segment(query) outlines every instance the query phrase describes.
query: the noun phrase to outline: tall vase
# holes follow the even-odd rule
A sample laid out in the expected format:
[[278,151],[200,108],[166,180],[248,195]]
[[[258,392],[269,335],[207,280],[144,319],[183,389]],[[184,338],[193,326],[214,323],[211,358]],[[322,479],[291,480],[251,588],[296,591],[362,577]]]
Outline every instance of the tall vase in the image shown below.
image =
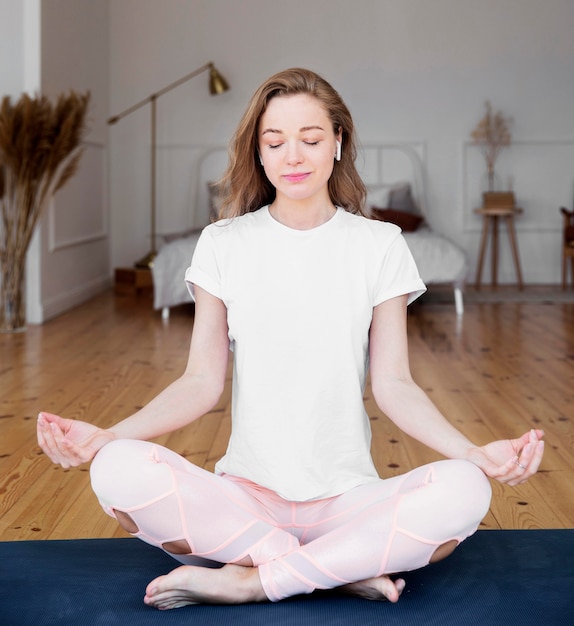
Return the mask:
[[501,189],[502,183],[494,168],[487,167],[486,171],[481,178],[481,186],[484,191],[489,192],[495,192]]
[[24,277],[25,277],[25,259],[0,259],[0,332],[18,332],[24,330],[26,321],[25,310]]
[[492,163],[488,163],[487,166],[488,189],[487,191],[490,192],[494,192],[495,190],[495,173],[494,166]]

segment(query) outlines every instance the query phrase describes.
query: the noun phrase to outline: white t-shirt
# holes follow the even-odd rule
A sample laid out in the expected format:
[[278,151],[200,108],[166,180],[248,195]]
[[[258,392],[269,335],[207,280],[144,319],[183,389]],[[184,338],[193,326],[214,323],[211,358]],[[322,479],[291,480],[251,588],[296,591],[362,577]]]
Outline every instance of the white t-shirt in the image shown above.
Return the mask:
[[371,430],[362,399],[368,364],[369,331],[374,307],[387,299],[408,293],[410,302],[426,290],[398,226],[357,216],[339,208],[331,219],[315,229],[300,231],[281,225],[265,207],[240,217],[218,222],[204,229],[185,277],[191,292],[193,283],[222,300],[227,308],[229,333],[234,356],[232,407],[232,432],[226,454],[216,465],[216,472],[241,476],[277,492],[283,498],[299,502],[334,496],[358,485],[378,478],[370,453]]

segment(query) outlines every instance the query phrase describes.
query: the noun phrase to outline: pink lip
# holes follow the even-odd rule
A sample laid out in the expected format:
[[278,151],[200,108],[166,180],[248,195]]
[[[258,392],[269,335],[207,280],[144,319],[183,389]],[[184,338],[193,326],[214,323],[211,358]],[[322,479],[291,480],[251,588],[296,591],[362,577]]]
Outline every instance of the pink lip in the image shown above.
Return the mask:
[[283,176],[284,179],[288,182],[296,183],[302,181],[308,177],[310,173],[295,173],[293,174],[288,174]]

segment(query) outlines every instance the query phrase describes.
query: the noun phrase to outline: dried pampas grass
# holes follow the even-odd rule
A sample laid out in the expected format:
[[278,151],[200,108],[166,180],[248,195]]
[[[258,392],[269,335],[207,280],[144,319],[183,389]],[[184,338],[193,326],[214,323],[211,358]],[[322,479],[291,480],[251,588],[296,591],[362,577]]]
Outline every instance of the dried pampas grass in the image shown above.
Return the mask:
[[22,291],[25,257],[37,222],[44,208],[54,193],[64,185],[76,172],[82,151],[81,144],[86,131],[86,118],[90,97],[90,93],[82,94],[72,92],[61,95],[54,104],[46,96],[32,97],[25,94],[13,105],[9,97],[4,97],[0,107],[0,209],[2,221],[0,227],[0,330],[15,330],[25,324]]

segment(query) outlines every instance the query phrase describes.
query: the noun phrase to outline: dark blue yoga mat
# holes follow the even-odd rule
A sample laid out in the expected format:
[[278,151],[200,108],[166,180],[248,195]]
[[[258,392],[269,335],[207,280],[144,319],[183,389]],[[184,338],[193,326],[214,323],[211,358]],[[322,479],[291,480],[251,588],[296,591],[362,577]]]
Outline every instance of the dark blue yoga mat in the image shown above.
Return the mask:
[[504,626],[533,624],[553,626],[574,624],[574,530],[544,530],[480,531],[461,545],[448,559],[418,571],[404,574],[408,586],[398,603],[372,602],[330,593],[320,592],[279,602],[233,606],[196,605],[163,612],[144,606],[142,599],[146,585],[153,578],[174,568],[178,564],[163,553],[135,539],[114,539],[0,542],[0,626],[166,625],[221,626],[353,626],[423,625]]

